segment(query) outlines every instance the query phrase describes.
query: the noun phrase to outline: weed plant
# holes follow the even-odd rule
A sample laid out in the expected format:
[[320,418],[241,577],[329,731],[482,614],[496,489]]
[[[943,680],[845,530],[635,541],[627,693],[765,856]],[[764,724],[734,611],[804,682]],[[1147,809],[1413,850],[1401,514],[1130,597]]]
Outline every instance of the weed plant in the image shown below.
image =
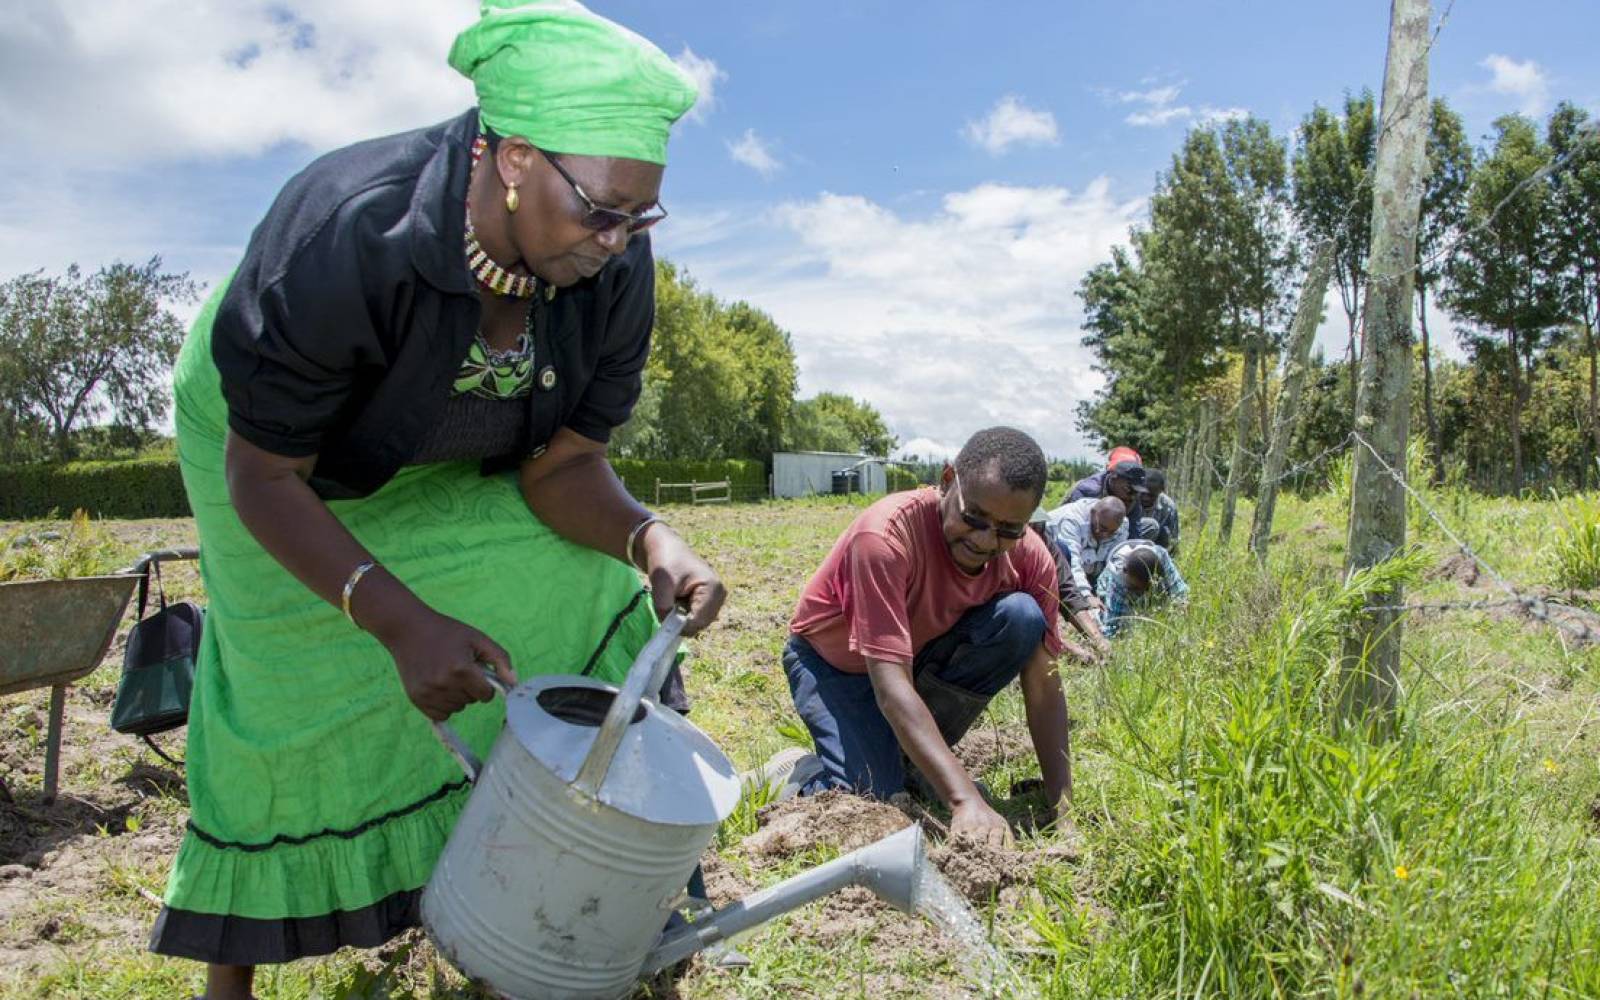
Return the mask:
[[1588,589],[1600,587],[1600,494],[1570,496],[1564,504],[1558,502],[1557,509],[1560,513],[1560,523],[1556,530],[1552,548],[1556,585],[1567,588]]
[[103,523],[91,519],[85,511],[77,509],[60,530],[29,524],[0,536],[0,582],[36,579],[65,579],[75,577],[102,575],[114,571],[127,554]]

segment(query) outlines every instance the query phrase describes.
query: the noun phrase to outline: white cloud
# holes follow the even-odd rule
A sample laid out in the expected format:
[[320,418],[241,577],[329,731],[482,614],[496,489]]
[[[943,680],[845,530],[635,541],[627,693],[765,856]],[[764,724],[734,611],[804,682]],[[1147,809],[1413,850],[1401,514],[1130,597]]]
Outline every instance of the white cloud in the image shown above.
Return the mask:
[[1174,84],[1150,89],[1145,91],[1125,91],[1117,95],[1117,102],[1122,103],[1144,103],[1159,107],[1170,105],[1181,93],[1182,86]]
[[1547,75],[1535,60],[1519,61],[1501,54],[1491,54],[1478,64],[1489,70],[1493,76],[1486,87],[1490,92],[1514,98],[1518,103],[1518,110],[1526,115],[1537,116],[1542,114],[1548,106],[1549,90]]
[[395,4],[372,0],[343,0],[337,4],[218,2],[199,5],[181,0],[139,0],[96,5],[90,15],[63,4],[24,3],[0,19],[0,130],[14,150],[34,149],[69,158],[170,161],[196,156],[249,156],[289,141],[325,150],[361,137],[408,129],[465,109],[474,101],[471,85],[445,64],[453,36],[472,21],[472,9],[460,4]]
[[871,401],[911,451],[951,450],[978,428],[1003,423],[1028,429],[1052,455],[1082,455],[1095,451],[1075,429],[1075,406],[1102,385],[1082,342],[1081,307],[1075,293],[1084,272],[1107,256],[1144,209],[1144,199],[1118,201],[1104,177],[1079,190],[987,184],[945,194],[932,214],[910,216],[858,195],[828,193],[782,205],[765,215],[750,210],[719,245],[696,240],[680,248],[666,226],[657,246],[721,297],[745,299],[772,314],[792,335],[800,370],[802,395],[834,390]]
[[727,141],[727,147],[732,158],[736,161],[755,170],[764,177],[770,177],[783,166],[773,153],[767,141],[758,136],[753,129],[747,129],[738,141]]
[[699,56],[686,46],[673,60],[695,83],[699,91],[699,96],[694,107],[684,116],[684,121],[703,123],[716,105],[715,89],[718,82],[728,80],[728,74],[711,59]]
[[935,461],[942,460],[951,461],[959,451],[962,442],[953,443],[942,441],[938,441],[925,437],[917,437],[900,444],[892,457],[899,458],[915,457]]
[[1235,120],[1242,120],[1250,116],[1248,109],[1240,107],[1217,108],[1206,106],[1198,110],[1195,120],[1197,125],[1208,126]]
[[[1098,91],[1113,103],[1144,105],[1140,108],[1129,112],[1124,119],[1125,124],[1137,127],[1162,127],[1173,123],[1192,124],[1205,127],[1248,117],[1248,110],[1240,107],[1216,107],[1204,105],[1175,104],[1185,85],[1180,82],[1142,90],[1114,92],[1103,90]],[[1150,82],[1148,77],[1142,82]]]
[[1157,108],[1129,113],[1124,120],[1126,124],[1137,126],[1163,126],[1175,120],[1189,121],[1193,116],[1193,110],[1186,105]]
[[961,133],[971,142],[983,148],[993,155],[999,155],[1016,145],[1055,145],[1059,143],[1059,131],[1054,115],[1050,111],[1027,108],[1017,97],[1008,95],[1000,99],[983,120],[968,122]]

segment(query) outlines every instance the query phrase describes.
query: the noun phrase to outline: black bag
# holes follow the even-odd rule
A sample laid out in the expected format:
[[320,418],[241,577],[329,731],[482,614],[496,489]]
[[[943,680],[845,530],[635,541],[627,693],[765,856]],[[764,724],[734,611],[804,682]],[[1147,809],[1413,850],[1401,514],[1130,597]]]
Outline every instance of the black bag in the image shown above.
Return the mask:
[[[158,559],[151,558],[139,583],[138,620],[130,633],[125,652],[123,671],[111,714],[111,727],[118,733],[141,736],[163,758],[172,762],[148,737],[186,725],[203,623],[203,608],[190,601],[168,603],[162,585]],[[145,618],[152,573],[155,577],[158,610]]]

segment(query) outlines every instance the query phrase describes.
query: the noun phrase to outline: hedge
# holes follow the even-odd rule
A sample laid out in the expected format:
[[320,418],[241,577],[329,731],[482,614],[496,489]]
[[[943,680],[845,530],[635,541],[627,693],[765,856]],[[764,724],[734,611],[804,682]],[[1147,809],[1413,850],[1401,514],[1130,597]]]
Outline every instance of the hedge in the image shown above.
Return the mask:
[[[118,518],[188,517],[190,513],[176,460],[167,454],[132,460],[82,462],[0,467],[0,519],[18,519],[68,515],[79,507],[96,516]],[[654,503],[656,479],[673,483],[729,481],[734,500],[762,498],[768,493],[765,466],[760,460],[658,461],[614,459],[612,465],[634,495],[646,503]],[[678,494],[670,499],[683,500],[688,497]]]
[[70,515],[77,508],[98,516],[123,518],[188,517],[190,512],[176,460],[168,455],[138,459],[13,466],[0,468],[0,518],[15,519]]

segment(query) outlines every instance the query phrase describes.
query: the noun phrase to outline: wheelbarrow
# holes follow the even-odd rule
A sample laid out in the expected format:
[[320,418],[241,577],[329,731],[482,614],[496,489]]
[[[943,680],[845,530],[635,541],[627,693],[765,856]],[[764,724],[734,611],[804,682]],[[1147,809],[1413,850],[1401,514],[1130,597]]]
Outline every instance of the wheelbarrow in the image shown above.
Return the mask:
[[131,566],[111,575],[0,584],[0,635],[9,640],[0,646],[0,696],[50,686],[43,803],[48,805],[56,799],[66,686],[96,670],[112,643],[136,584],[152,564],[163,561],[196,559],[199,551],[193,547],[157,551],[143,555]]

